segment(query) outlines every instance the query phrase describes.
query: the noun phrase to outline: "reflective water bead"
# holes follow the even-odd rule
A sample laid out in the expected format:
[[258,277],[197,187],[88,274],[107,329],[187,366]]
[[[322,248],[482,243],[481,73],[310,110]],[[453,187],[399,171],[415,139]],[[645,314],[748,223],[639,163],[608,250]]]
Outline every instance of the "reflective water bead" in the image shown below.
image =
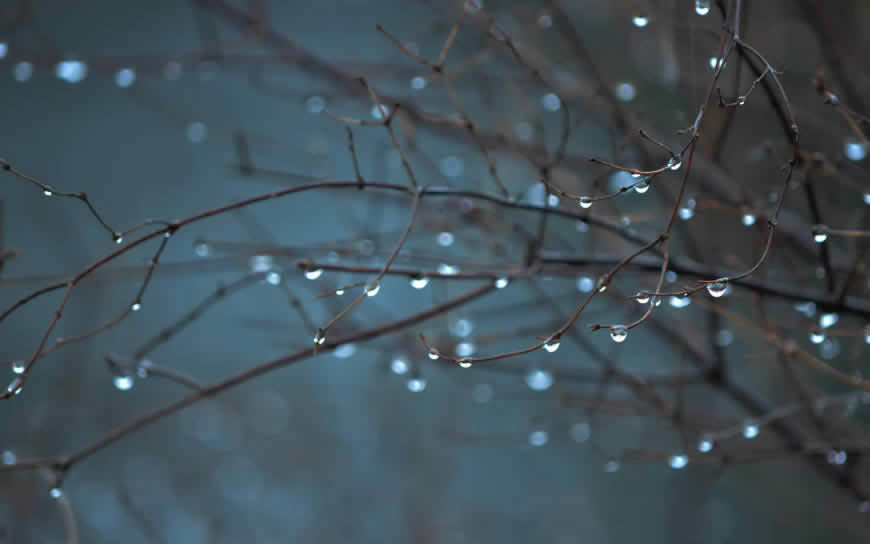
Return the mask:
[[825,339],[825,334],[820,331],[816,329],[810,330],[809,338],[812,344],[821,344]]
[[135,80],[136,76],[134,70],[130,68],[123,68],[116,73],[115,79],[116,85],[121,88],[126,88],[132,85]]
[[695,10],[698,15],[703,16],[707,15],[710,11],[711,6],[710,5],[710,0],[696,0],[695,5]]
[[867,151],[866,147],[860,142],[854,139],[847,139],[844,145],[844,153],[849,160],[856,161],[861,161],[866,157]]
[[586,209],[590,208],[592,204],[592,200],[590,197],[586,196],[582,196],[578,201],[580,207]]
[[524,378],[524,381],[529,388],[535,391],[544,391],[548,389],[553,385],[554,379],[553,374],[547,370],[536,368],[531,368]]
[[672,307],[679,309],[687,307],[691,303],[691,299],[687,296],[671,296],[669,302]]
[[410,278],[410,285],[415,289],[422,289],[426,287],[429,282],[429,278],[425,276],[418,276]]
[[11,465],[15,465],[17,461],[17,457],[15,453],[10,450],[5,450],[0,457],[2,460],[2,464],[7,466]]
[[368,297],[372,297],[377,295],[381,287],[379,282],[374,282],[374,283],[366,287],[366,294]]
[[407,373],[409,369],[409,364],[402,358],[397,357],[392,360],[390,364],[390,369],[394,374],[398,375],[402,375]]
[[439,354],[435,349],[431,349],[430,351],[429,349],[428,355],[429,359],[433,360],[437,360],[439,358]]
[[[12,372],[19,375],[23,373],[26,367],[26,363],[22,360],[12,361],[11,368]],[[867,342],[870,343],[870,341]]]
[[471,367],[473,362],[469,359],[459,359],[458,364],[461,368],[466,369]]
[[714,444],[712,438],[705,436],[700,439],[698,443],[698,448],[697,446],[698,451],[702,453],[706,453],[710,452],[713,448]]
[[540,447],[546,445],[548,441],[548,432],[541,430],[535,430],[530,433],[528,439],[530,445],[536,447]]
[[632,21],[633,25],[638,28],[643,28],[647,26],[649,22],[649,17],[644,14],[638,14],[633,16]]
[[672,171],[675,171],[680,169],[682,165],[682,163],[679,159],[675,157],[671,157],[668,162],[667,165]]
[[643,194],[647,192],[650,187],[650,182],[648,178],[638,183],[634,188],[638,194]]
[[204,242],[199,242],[194,245],[194,251],[195,255],[201,257],[205,257],[209,255],[210,249],[208,244]]
[[56,66],[55,73],[57,77],[70,83],[77,83],[85,79],[88,70],[87,66],[84,62],[76,60],[60,61]]
[[7,387],[7,392],[17,395],[21,393],[23,381],[21,376],[17,376],[11,381]]
[[688,456],[684,454],[679,454],[669,457],[669,466],[674,469],[677,470],[681,469],[687,466],[689,462]]
[[62,490],[58,487],[54,487],[50,489],[49,493],[51,498],[56,499],[60,499],[63,495],[63,494]]
[[323,345],[326,339],[325,333],[322,329],[318,329],[318,330],[313,339],[313,343],[317,345]]
[[743,225],[748,227],[754,225],[756,221],[756,216],[750,213],[744,213],[742,216],[742,223]]
[[628,333],[627,328],[621,325],[610,327],[610,336],[614,342],[621,343],[625,341]]
[[427,381],[420,377],[414,377],[408,380],[407,385],[408,390],[412,392],[421,392],[425,390],[427,385]]
[[726,294],[727,289],[728,285],[726,278],[721,278],[715,282],[707,284],[707,290],[710,295],[716,298],[718,298]]
[[281,282],[281,277],[280,273],[274,271],[270,271],[266,276],[266,281],[271,285],[279,285]]
[[825,225],[814,225],[811,230],[813,238],[816,243],[823,243],[827,240],[829,228]]
[[743,436],[748,439],[752,439],[758,436],[759,432],[759,428],[757,424],[753,423],[745,423],[743,429]]
[[819,322],[820,327],[824,328],[828,328],[834,325],[838,322],[839,317],[837,313],[831,312],[825,312],[820,315]]
[[335,295],[339,296],[343,296],[345,292],[345,290],[343,289],[336,289],[335,291]]
[[591,277],[587,276],[580,276],[577,281],[577,287],[579,291],[586,293],[590,292],[594,289],[595,285],[595,281]]
[[116,233],[116,234],[113,235],[113,240],[115,244],[119,245],[123,243],[123,238],[121,235]]
[[545,343],[543,347],[547,352],[552,353],[558,350],[560,346],[560,339],[550,339]]
[[323,273],[323,269],[319,268],[309,268],[304,271],[304,277],[310,280],[315,280],[319,278]]
[[132,376],[123,375],[121,376],[115,376],[113,381],[115,388],[121,391],[126,391],[131,389],[134,384],[134,380]]
[[645,304],[650,301],[650,296],[648,292],[646,291],[639,291],[635,297],[636,301],[641,304]]
[[498,278],[497,278],[494,284],[497,289],[503,289],[508,286],[510,280],[506,277],[500,277]]
[[50,197],[54,194],[53,193],[52,191],[48,189],[44,189],[43,191],[43,195],[46,197]]
[[134,302],[131,306],[131,310],[134,312],[136,312],[140,310],[141,308],[141,303],[139,302]]
[[455,239],[454,235],[450,232],[442,232],[437,235],[437,244],[443,247],[448,247],[453,244]]

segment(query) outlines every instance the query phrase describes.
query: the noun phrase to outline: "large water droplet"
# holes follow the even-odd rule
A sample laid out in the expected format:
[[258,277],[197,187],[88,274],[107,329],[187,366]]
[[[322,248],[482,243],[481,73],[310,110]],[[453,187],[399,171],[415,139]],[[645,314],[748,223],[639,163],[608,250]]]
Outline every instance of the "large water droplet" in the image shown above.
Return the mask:
[[419,276],[410,278],[410,285],[415,289],[422,289],[426,287],[429,282],[429,278],[425,276]]
[[703,16],[707,15],[710,11],[711,6],[710,5],[710,0],[696,0],[695,5],[695,10],[698,15]]
[[126,391],[131,389],[134,385],[134,381],[133,376],[123,375],[113,377],[113,381],[115,388],[121,391]]
[[683,454],[679,454],[669,457],[669,466],[674,469],[677,470],[684,468],[688,465],[689,459],[687,455]]
[[580,207],[587,209],[591,207],[592,205],[592,200],[590,197],[586,196],[582,196],[578,201]]
[[728,286],[727,279],[725,278],[721,278],[715,282],[707,284],[707,290],[710,295],[716,298],[718,298],[726,294]]
[[543,347],[547,352],[552,353],[558,350],[560,346],[560,339],[551,339],[545,343]]
[[649,17],[644,14],[638,14],[633,16],[632,21],[633,25],[638,28],[643,28],[647,26],[649,22]]
[[628,332],[625,326],[617,325],[610,328],[610,336],[614,342],[621,343],[625,341],[627,337]]

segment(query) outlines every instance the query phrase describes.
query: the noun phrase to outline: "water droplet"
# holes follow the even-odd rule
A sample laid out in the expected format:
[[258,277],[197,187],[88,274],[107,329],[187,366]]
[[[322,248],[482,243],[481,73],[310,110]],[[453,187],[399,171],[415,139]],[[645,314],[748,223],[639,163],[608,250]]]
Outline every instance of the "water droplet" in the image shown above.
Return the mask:
[[410,85],[413,90],[422,90],[426,88],[427,83],[425,78],[421,76],[415,76],[410,80]]
[[828,463],[835,465],[842,465],[846,462],[847,458],[847,453],[842,450],[833,450],[827,453],[827,459]]
[[826,337],[824,333],[817,329],[814,328],[810,330],[809,338],[812,344],[820,344],[824,341]]
[[44,189],[43,191],[43,195],[46,197],[50,197],[54,194],[53,193],[52,191],[48,189]]
[[409,369],[409,364],[405,359],[397,357],[392,360],[390,364],[390,369],[394,374],[399,375],[403,375],[407,373]]
[[351,343],[347,343],[339,346],[334,350],[334,355],[338,358],[344,359],[349,358],[355,353],[356,349],[355,344]]
[[856,161],[861,161],[866,157],[867,151],[866,147],[859,141],[849,138],[844,145],[844,153],[849,160]]
[[547,198],[547,202],[550,207],[554,207],[558,206],[559,202],[559,197],[553,194],[549,194]]
[[745,423],[743,429],[743,436],[747,439],[752,439],[758,436],[759,432],[759,427],[754,423]]
[[455,178],[461,176],[464,170],[464,163],[461,158],[454,156],[448,156],[443,158],[442,158],[439,164],[442,174],[450,178]]
[[63,495],[63,491],[58,487],[54,487],[50,489],[49,493],[51,498],[56,499],[60,499]]
[[730,345],[733,341],[734,335],[732,331],[728,329],[720,329],[716,335],[715,342],[718,347],[726,347]]
[[557,337],[556,339],[551,339],[546,342],[543,347],[547,352],[552,353],[558,350],[560,346],[560,341]]
[[131,310],[134,312],[136,312],[140,310],[142,306],[140,302],[134,302],[131,306]]
[[23,373],[26,367],[26,363],[22,360],[16,360],[18,361],[13,361],[11,365],[11,369],[13,373],[19,375]]
[[408,390],[415,393],[424,391],[427,385],[427,381],[420,377],[414,377],[408,380],[407,385]]
[[719,59],[716,57],[710,57],[708,61],[708,63],[711,69],[716,70],[720,63]]
[[500,277],[495,280],[494,286],[498,289],[503,289],[508,286],[510,280],[506,277]]
[[811,230],[813,238],[816,243],[823,243],[827,240],[828,236],[829,228],[825,225],[814,225]]
[[134,380],[133,376],[123,375],[113,377],[113,381],[115,388],[121,391],[125,391],[129,390],[134,386]]
[[581,443],[586,442],[590,438],[591,434],[591,425],[587,422],[579,422],[571,425],[570,431],[570,435],[572,439],[576,442]]
[[632,21],[633,25],[638,28],[643,28],[647,26],[649,22],[649,17],[644,14],[638,14],[633,16]]
[[308,268],[303,273],[305,278],[311,280],[315,280],[322,276],[323,272],[323,268]]
[[274,271],[270,271],[266,276],[266,281],[271,285],[280,285],[281,281],[281,277],[280,273]]
[[750,213],[744,213],[742,216],[742,223],[743,225],[748,227],[754,225],[756,221],[756,218],[754,214]]
[[427,354],[430,360],[435,360],[439,359],[439,355],[438,351],[434,349],[430,349]]
[[314,95],[307,98],[305,103],[307,111],[311,113],[318,114],[324,111],[326,104],[326,100],[322,96]]
[[5,450],[0,457],[2,460],[2,464],[7,466],[11,465],[15,465],[17,461],[17,457],[15,453],[10,450]]
[[746,100],[746,96],[741,95],[736,98],[736,104],[739,106],[741,106],[745,104],[747,99]]
[[672,171],[675,171],[680,169],[682,165],[682,163],[679,159],[675,157],[671,157],[668,162],[667,165]]
[[552,112],[558,111],[561,107],[561,101],[559,97],[554,93],[548,93],[542,96],[541,102],[545,110]]
[[137,376],[140,378],[147,378],[151,369],[153,366],[153,362],[147,359],[142,359],[139,363],[137,367]]
[[471,321],[465,318],[461,318],[456,320],[451,327],[451,332],[456,336],[462,338],[468,337],[471,333],[473,329],[473,325]]
[[415,289],[419,290],[425,288],[429,282],[429,278],[425,276],[418,276],[410,278],[410,285]]
[[592,205],[592,200],[590,197],[586,196],[582,196],[578,201],[579,206],[582,208],[587,209],[591,207]]
[[524,380],[527,386],[534,391],[544,391],[548,389],[553,385],[554,379],[553,374],[549,371],[538,368],[532,368],[525,376]]
[[726,294],[728,286],[728,280],[725,278],[721,278],[715,282],[707,284],[707,290],[710,295],[716,298],[721,297]]
[[11,381],[7,387],[7,392],[15,394],[16,395],[21,393],[23,381],[21,376],[17,376]]
[[372,297],[376,296],[379,292],[381,287],[379,282],[375,282],[366,287],[366,294],[368,297]]
[[454,244],[454,235],[450,232],[442,232],[437,235],[437,244],[443,247],[448,247]]
[[693,208],[687,206],[683,206],[678,209],[678,214],[681,219],[686,221],[690,219],[694,216],[694,212]]
[[635,87],[630,83],[626,82],[622,82],[617,84],[615,88],[615,94],[618,99],[623,102],[630,102],[634,99],[636,95],[636,91]]
[[205,124],[198,121],[196,121],[191,123],[187,126],[186,133],[188,140],[194,143],[201,143],[207,138],[207,128]]
[[458,364],[461,368],[466,369],[471,367],[473,362],[469,359],[459,359]]
[[599,293],[605,293],[608,287],[607,279],[604,275],[598,279],[597,284],[597,288]]
[[714,444],[712,438],[705,436],[700,439],[697,448],[699,452],[706,453],[710,452],[713,448]]
[[636,301],[641,304],[645,304],[649,302],[650,298],[649,292],[645,291],[639,291],[635,297]]
[[683,454],[679,454],[669,457],[669,466],[673,469],[677,470],[685,468],[689,464],[689,459],[687,455]]
[[475,345],[471,342],[461,342],[456,345],[455,352],[458,357],[470,357],[474,353],[475,349]]
[[60,61],[56,66],[55,73],[57,77],[70,83],[77,83],[82,81],[86,76],[88,71],[87,66],[84,62],[76,60]]
[[136,78],[135,70],[131,68],[123,68],[116,73],[115,79],[116,85],[121,88],[126,88],[131,86],[134,82]]
[[650,181],[648,177],[635,185],[634,190],[639,194],[643,194],[649,191],[650,185]]
[[671,296],[669,302],[672,307],[679,309],[684,308],[690,305],[691,299],[687,296]]
[[595,281],[589,276],[584,275],[579,277],[577,281],[577,286],[578,290],[582,292],[587,293],[591,292],[595,287]]
[[621,343],[625,341],[628,333],[627,328],[621,325],[617,325],[610,328],[610,336],[614,342]]
[[345,290],[340,288],[338,289],[336,289],[334,293],[338,296],[342,296],[345,294]]
[[323,345],[326,339],[325,333],[322,329],[318,329],[313,339],[313,343],[317,345]]
[[15,80],[19,82],[23,82],[27,81],[31,78],[33,71],[33,64],[27,61],[23,61],[14,65],[13,70],[13,76]]
[[831,312],[827,312],[820,315],[819,323],[820,327],[824,328],[828,328],[834,325],[838,322],[839,317],[837,313]]
[[383,104],[373,105],[370,111],[371,117],[376,120],[383,120],[387,118],[390,114],[390,109],[387,105]]
[[209,255],[210,251],[209,245],[204,242],[199,242],[194,245],[194,252],[196,256],[201,257],[205,257]]
[[537,430],[530,432],[528,439],[530,445],[534,447],[540,447],[546,445],[548,441],[548,432],[541,430]]

